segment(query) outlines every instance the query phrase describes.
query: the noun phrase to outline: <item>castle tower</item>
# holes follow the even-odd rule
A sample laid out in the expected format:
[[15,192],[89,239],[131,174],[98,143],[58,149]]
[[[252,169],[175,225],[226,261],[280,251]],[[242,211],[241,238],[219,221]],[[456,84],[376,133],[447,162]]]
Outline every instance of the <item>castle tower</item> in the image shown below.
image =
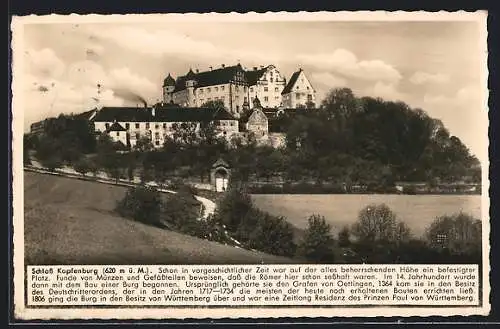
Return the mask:
[[195,106],[196,104],[196,100],[194,92],[196,84],[196,76],[194,72],[193,72],[191,68],[188,73],[186,75],[186,79],[187,99],[187,106]]
[[163,88],[162,86],[163,92],[163,102],[165,103],[169,103],[173,101],[173,94],[175,87],[175,81],[171,75],[170,76],[170,72],[167,77],[164,79]]

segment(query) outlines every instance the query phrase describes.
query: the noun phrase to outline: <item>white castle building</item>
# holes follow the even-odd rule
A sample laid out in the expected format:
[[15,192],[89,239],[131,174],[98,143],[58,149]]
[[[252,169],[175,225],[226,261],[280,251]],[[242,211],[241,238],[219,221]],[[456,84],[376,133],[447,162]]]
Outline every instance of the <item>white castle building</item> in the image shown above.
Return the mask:
[[[169,73],[162,85],[163,102],[151,106],[131,107],[102,107],[83,113],[84,118],[93,122],[96,132],[108,134],[114,141],[133,148],[139,138],[146,136],[152,143],[154,147],[161,147],[167,138],[173,134],[175,125],[180,125],[188,123],[195,124],[198,131],[202,125],[214,124],[218,132],[229,140],[233,137],[251,133],[262,143],[278,147],[284,144],[285,128],[279,118],[285,113],[292,115],[315,107],[315,90],[302,69],[294,72],[288,82],[274,65],[255,67],[251,70],[244,70],[241,64],[228,67],[223,65],[219,68],[203,72],[189,70],[187,74],[174,79]],[[223,108],[204,107],[203,104],[210,101],[220,101],[224,104]],[[32,133],[43,132],[44,121],[31,125]]]
[[253,98],[258,97],[263,108],[277,108],[281,106],[293,108],[305,106],[314,107],[316,98],[314,89],[304,73],[301,69],[293,74],[288,84],[277,68],[273,65],[255,67],[251,70],[244,70],[241,64],[227,67],[223,65],[219,68],[201,72],[190,69],[186,75],[174,79],[170,74],[164,79],[163,88],[163,103],[173,103],[185,107],[199,107],[210,101],[222,101],[231,114],[239,117],[244,109],[249,109]]

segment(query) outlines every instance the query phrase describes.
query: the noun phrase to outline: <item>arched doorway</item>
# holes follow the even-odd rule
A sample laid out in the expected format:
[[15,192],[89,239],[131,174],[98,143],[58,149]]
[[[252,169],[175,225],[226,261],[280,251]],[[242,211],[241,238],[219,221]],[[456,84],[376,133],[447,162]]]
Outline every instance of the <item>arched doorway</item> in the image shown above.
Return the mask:
[[224,192],[228,190],[229,186],[229,182],[231,174],[231,170],[229,165],[223,160],[219,158],[212,166],[211,175],[211,179],[212,189],[217,192]]
[[215,172],[215,188],[216,192],[223,192],[227,190],[228,186],[228,180],[229,174],[226,168],[220,167]]

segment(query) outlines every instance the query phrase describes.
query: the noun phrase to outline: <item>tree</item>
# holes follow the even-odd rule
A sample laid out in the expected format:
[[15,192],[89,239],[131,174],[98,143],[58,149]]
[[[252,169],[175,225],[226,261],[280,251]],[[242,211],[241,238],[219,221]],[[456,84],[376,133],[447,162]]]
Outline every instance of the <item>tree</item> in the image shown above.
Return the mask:
[[225,107],[225,105],[223,101],[221,100],[210,100],[212,101],[208,101],[202,104],[201,107],[204,108],[224,109]]
[[340,232],[338,234],[338,243],[339,247],[348,247],[350,244],[350,231],[348,227],[346,226],[344,226]]
[[393,211],[386,204],[371,204],[361,210],[358,216],[358,221],[352,226],[352,234],[361,242],[373,243],[377,242],[386,243],[395,243],[408,240],[410,237],[410,231],[404,223],[398,221]]
[[428,244],[434,248],[449,250],[452,254],[476,254],[480,255],[482,244],[482,225],[480,220],[474,218],[468,214],[460,212],[456,214],[441,216],[435,219],[426,229],[425,237]]
[[249,236],[248,247],[256,249],[268,253],[281,256],[291,256],[295,254],[296,250],[296,246],[294,242],[294,235],[292,227],[285,219],[284,217],[278,217],[265,213],[257,218],[257,224],[253,229]]
[[91,169],[88,160],[82,157],[79,161],[74,164],[74,169],[78,172],[85,176],[87,172],[89,172]]
[[298,254],[313,262],[326,263],[333,263],[335,258],[334,247],[334,240],[331,234],[331,226],[326,221],[324,217],[317,215],[313,215],[308,218],[308,226],[301,241],[298,246]]
[[141,135],[137,140],[134,149],[140,152],[146,152],[150,151],[154,149],[154,146],[152,142],[150,137],[145,135]]
[[253,203],[249,194],[241,190],[235,189],[230,189],[225,195],[223,199],[219,203],[217,209],[217,214],[220,219],[221,224],[225,225],[231,231],[235,232],[239,225],[242,220],[253,207]]
[[117,203],[116,209],[119,214],[124,217],[130,218],[143,223],[157,226],[161,226],[160,220],[161,204],[161,198],[159,192],[153,187],[144,186],[131,187],[127,192],[124,198]]

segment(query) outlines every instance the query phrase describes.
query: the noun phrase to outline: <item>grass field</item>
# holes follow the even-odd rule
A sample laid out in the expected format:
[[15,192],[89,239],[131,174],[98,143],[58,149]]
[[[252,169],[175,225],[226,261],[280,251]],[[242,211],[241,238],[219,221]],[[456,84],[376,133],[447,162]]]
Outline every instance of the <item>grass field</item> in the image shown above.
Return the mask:
[[24,210],[25,261],[27,265],[44,264],[227,264],[292,263],[293,260],[232,247],[149,226],[120,217],[113,210],[117,200],[121,199],[126,192],[126,188],[36,173],[24,172]]

